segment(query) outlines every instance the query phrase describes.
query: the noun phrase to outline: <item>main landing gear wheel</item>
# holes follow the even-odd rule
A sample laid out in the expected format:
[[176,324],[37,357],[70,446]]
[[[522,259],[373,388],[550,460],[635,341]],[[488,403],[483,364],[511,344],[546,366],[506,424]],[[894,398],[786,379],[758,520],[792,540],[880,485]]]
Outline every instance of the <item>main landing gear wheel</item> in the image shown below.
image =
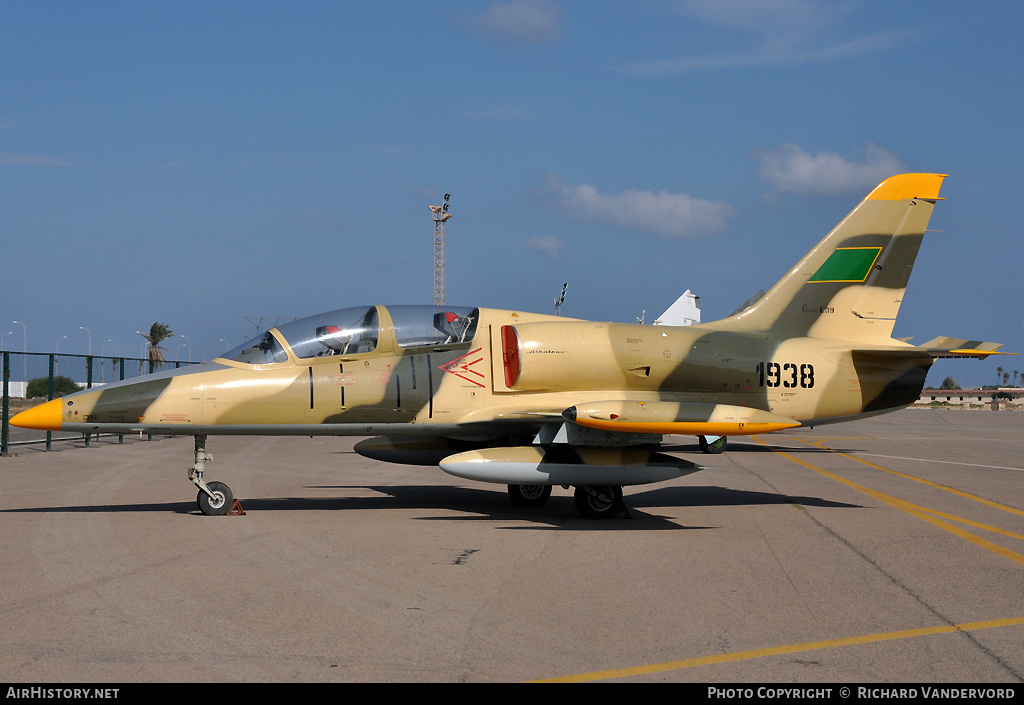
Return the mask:
[[617,515],[623,506],[623,492],[621,486],[579,486],[575,488],[574,501],[577,510],[583,517],[591,519],[610,519]]
[[699,436],[698,440],[701,451],[706,454],[721,454],[725,449],[727,445],[727,436],[718,437],[713,440],[709,440],[709,438],[704,436]]
[[510,484],[508,487],[508,494],[514,504],[521,507],[539,507],[544,505],[548,500],[552,492],[552,486],[548,485],[518,485]]
[[233,496],[231,490],[226,484],[214,481],[207,484],[213,494],[213,498],[205,492],[200,490],[197,497],[197,503],[203,514],[211,516],[220,516],[225,514],[231,509],[233,501]]

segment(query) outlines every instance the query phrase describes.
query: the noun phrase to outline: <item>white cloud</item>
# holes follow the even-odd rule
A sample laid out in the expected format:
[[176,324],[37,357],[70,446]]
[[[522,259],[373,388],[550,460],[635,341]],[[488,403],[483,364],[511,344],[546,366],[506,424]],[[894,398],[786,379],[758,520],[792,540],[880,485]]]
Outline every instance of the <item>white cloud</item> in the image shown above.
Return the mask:
[[565,246],[563,242],[555,237],[533,237],[524,245],[527,249],[536,251],[541,253],[552,259],[557,260],[561,258],[561,253]]
[[698,56],[636,62],[616,68],[618,72],[642,77],[675,75],[697,71],[776,65],[791,65],[805,63],[826,63],[882,50],[912,40],[911,32],[891,32],[837,43],[822,47],[788,46],[783,45],[759,46],[747,52],[710,56]]
[[668,238],[695,238],[724,230],[736,211],[725,202],[700,199],[681,193],[641,191],[630,189],[617,194],[601,194],[596,187],[586,184],[566,184],[551,173],[544,177],[542,187],[531,194],[534,201],[546,211],[566,220],[600,224],[624,230],[649,232]]
[[834,152],[823,151],[812,155],[793,143],[785,143],[774,149],[764,149],[755,151],[752,156],[761,163],[758,175],[774,192],[821,195],[841,195],[860,192],[871,188],[890,176],[908,171],[907,165],[898,155],[877,145],[869,143],[861,160],[852,161]]
[[677,14],[691,17],[705,23],[736,30],[751,31],[777,36],[782,35],[804,34],[832,23],[835,10],[832,0],[826,3],[813,0],[677,0],[673,5]]
[[923,34],[919,28],[881,32],[860,37],[840,37],[842,16],[852,8],[848,5],[814,0],[678,0],[673,6],[678,14],[688,19],[732,33],[749,35],[736,40],[747,48],[717,54],[681,56],[628,63],[614,69],[622,73],[640,76],[668,76],[691,72],[756,66],[789,65],[805,63],[826,63],[880,51],[918,39]]
[[553,0],[511,0],[492,3],[483,14],[467,18],[464,22],[479,34],[504,43],[517,44],[535,44],[555,42],[560,36],[562,16],[562,7]]

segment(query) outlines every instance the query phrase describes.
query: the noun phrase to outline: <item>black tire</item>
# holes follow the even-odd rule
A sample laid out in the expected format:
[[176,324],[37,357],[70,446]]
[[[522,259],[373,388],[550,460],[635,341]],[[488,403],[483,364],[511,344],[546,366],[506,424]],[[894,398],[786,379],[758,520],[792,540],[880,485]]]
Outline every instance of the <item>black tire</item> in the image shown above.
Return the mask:
[[622,508],[623,492],[621,486],[579,486],[575,489],[574,501],[577,510],[584,518],[593,519],[610,519],[616,516]]
[[713,441],[709,442],[706,437],[700,436],[698,439],[701,451],[706,454],[721,454],[727,446],[728,438],[725,436],[720,437]]
[[200,490],[197,497],[197,503],[201,512],[206,515],[213,516],[218,516],[226,514],[231,508],[233,501],[233,496],[231,490],[226,484],[214,481],[207,484],[216,497],[212,498],[205,492]]
[[510,484],[508,487],[508,493],[514,505],[522,507],[539,507],[544,505],[550,497],[552,492],[552,486],[548,485],[518,485]]

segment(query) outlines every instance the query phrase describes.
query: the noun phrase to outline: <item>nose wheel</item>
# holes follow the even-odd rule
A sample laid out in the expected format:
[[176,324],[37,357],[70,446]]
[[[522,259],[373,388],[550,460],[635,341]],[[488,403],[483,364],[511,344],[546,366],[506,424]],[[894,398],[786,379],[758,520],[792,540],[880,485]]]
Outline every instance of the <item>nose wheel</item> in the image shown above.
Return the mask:
[[206,461],[214,459],[207,453],[205,448],[206,436],[195,436],[195,461],[193,467],[189,469],[188,479],[199,489],[197,497],[197,504],[202,514],[210,516],[220,516],[232,512],[240,514],[244,514],[237,500],[235,500],[230,489],[226,484],[216,481],[208,483],[204,481],[203,476]]
[[205,490],[200,489],[197,496],[197,503],[200,510],[203,514],[210,516],[218,516],[226,514],[231,508],[234,500],[231,490],[226,484],[214,481],[214,482],[207,483],[207,487],[212,494],[207,494]]

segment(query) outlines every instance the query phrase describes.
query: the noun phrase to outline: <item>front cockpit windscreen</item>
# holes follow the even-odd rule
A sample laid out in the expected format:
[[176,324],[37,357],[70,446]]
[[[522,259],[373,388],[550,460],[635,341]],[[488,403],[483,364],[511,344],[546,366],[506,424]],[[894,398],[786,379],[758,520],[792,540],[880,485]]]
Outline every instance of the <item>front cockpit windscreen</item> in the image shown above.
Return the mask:
[[[274,333],[268,331],[225,354],[223,358],[249,364],[268,364],[288,361],[288,356],[278,339],[282,339],[300,359],[368,353],[376,350],[380,335],[380,323],[376,306],[342,309],[297,320],[278,326]],[[387,307],[393,323],[396,343],[402,349],[452,345],[469,342],[475,336],[479,315],[479,309],[467,307],[409,305]]]
[[270,331],[266,331],[261,335],[226,353],[221,357],[243,363],[261,365],[288,361],[288,357],[284,349]]
[[[290,322],[277,327],[277,335],[287,342],[297,357],[306,358],[372,352],[376,347],[379,336],[379,324],[376,306],[342,309]],[[227,359],[249,364],[267,364],[288,361],[287,353],[272,333],[268,331],[221,356]]]
[[310,358],[343,355],[352,355],[371,352],[377,347],[379,336],[379,320],[376,306],[343,309],[298,320],[279,327],[278,331],[290,345],[295,355],[300,358]]

